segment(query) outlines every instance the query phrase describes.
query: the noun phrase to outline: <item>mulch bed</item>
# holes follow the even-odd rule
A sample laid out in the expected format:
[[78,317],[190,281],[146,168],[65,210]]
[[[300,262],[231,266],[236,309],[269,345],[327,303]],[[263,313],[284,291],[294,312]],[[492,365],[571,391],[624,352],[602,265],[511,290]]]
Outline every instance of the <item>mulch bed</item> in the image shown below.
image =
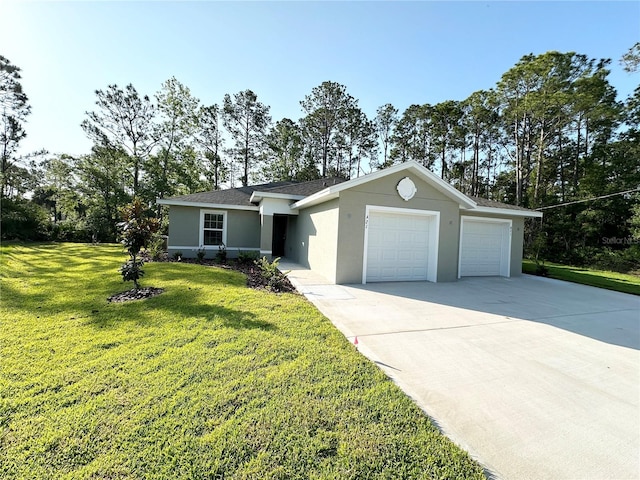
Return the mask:
[[161,288],[151,287],[141,287],[143,288],[129,290],[110,296],[107,300],[110,302],[117,303],[135,300],[150,298],[159,295],[165,291]]
[[284,277],[282,280],[280,288],[276,290],[268,287],[267,280],[262,275],[259,268],[254,265],[243,263],[231,262],[225,265],[218,265],[214,263],[212,265],[243,273],[247,276],[247,286],[250,288],[254,288],[258,290],[267,290],[278,293],[291,292],[295,292],[296,288],[291,283],[288,278]]

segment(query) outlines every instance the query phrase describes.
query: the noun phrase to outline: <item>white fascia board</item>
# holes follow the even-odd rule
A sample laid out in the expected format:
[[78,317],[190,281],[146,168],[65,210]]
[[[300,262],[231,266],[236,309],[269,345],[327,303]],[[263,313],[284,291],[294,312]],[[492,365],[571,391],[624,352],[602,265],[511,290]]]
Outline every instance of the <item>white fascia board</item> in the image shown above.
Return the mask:
[[475,208],[465,210],[471,212],[473,212],[493,214],[505,216],[519,217],[523,217],[542,218],[544,213],[538,211],[528,210],[517,210],[513,209],[490,207],[482,206],[478,206]]
[[259,211],[259,206],[245,206],[241,205],[221,204],[216,204],[204,202],[190,202],[186,201],[174,200],[157,199],[156,202],[157,204],[173,206],[179,206],[194,207],[215,209],[230,210],[238,210],[255,211]]
[[291,210],[297,210],[301,208],[309,207],[339,197],[339,191],[331,190],[336,187],[330,187],[323,190],[305,198],[291,205]]
[[250,202],[258,202],[265,198],[283,199],[292,200],[300,200],[306,197],[303,195],[296,195],[279,193],[275,193],[254,191],[250,198]]
[[408,170],[412,172],[445,195],[455,200],[463,207],[472,209],[477,206],[475,202],[468,197],[415,161],[410,161],[381,170],[329,187],[294,204],[291,208],[302,208],[307,207],[333,199],[339,196],[340,192],[386,176],[392,174]]

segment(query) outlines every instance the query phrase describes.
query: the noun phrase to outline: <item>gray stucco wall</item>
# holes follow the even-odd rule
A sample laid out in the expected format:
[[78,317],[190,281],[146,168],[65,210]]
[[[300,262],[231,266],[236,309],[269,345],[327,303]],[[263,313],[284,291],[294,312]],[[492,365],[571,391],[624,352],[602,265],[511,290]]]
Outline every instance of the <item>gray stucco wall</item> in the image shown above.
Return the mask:
[[199,227],[200,209],[198,208],[177,206],[170,206],[169,211],[169,219],[168,244],[170,248],[173,246],[189,246],[198,247],[199,239]]
[[[337,261],[336,284],[361,283],[362,279],[366,205],[386,206],[390,207],[436,211],[440,211],[437,282],[456,281],[457,275],[459,225],[459,205],[414,175],[401,172],[341,192],[339,200],[340,210]],[[401,179],[408,176],[417,186],[417,193],[411,200],[405,201],[397,193],[396,186]]]
[[295,260],[302,265],[310,268],[330,281],[336,283],[336,275],[338,219],[338,198],[300,211],[296,220],[290,223],[286,248],[291,252],[291,258]]
[[[200,210],[222,210],[214,208],[209,209],[196,207],[170,206],[169,213],[169,238],[168,242],[170,255],[180,250],[185,258],[194,258],[199,247]],[[238,249],[260,249],[260,217],[258,211],[232,210],[227,210],[227,255],[232,258],[237,256]],[[217,252],[218,247],[211,246],[207,249]]]
[[259,248],[261,231],[260,218],[259,212],[255,211],[229,210],[227,220],[227,248]]
[[517,276],[522,274],[523,245],[524,241],[524,217],[511,217],[503,215],[499,215],[462,210],[461,215],[465,216],[504,219],[508,219],[512,220],[511,250],[510,255],[510,276]]
[[270,257],[272,249],[273,229],[273,215],[263,215],[261,220],[259,244],[261,257],[264,255]]

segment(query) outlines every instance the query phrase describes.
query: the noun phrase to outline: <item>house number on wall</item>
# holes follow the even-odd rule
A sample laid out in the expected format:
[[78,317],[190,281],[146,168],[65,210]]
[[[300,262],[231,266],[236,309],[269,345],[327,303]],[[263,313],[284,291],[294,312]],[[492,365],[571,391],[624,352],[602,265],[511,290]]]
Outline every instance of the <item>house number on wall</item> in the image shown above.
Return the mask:
[[414,197],[417,191],[417,189],[413,181],[409,178],[405,177],[398,183],[397,188],[398,193],[400,197],[406,201],[408,201]]

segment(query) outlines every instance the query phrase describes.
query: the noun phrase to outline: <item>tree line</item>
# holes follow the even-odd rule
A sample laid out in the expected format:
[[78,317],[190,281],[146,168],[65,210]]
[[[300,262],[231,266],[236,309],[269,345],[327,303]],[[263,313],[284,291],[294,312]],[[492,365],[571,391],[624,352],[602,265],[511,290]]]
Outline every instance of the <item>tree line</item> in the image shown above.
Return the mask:
[[[20,85],[19,68],[0,56],[0,104],[2,108],[2,161],[3,237],[20,234],[3,217],[10,205],[38,211],[42,222],[58,235],[113,240],[120,207],[136,196],[152,206],[157,198],[278,180],[305,180],[333,176],[351,178],[404,161],[416,160],[466,194],[527,207],[545,209],[545,222],[529,229],[528,243],[540,246],[548,258],[577,263],[603,259],[619,245],[632,246],[640,233],[640,87],[627,99],[620,100],[609,80],[611,59],[593,59],[578,53],[549,52],[539,55],[525,55],[499,79],[493,88],[472,93],[467,99],[411,105],[402,112],[390,104],[381,105],[372,117],[368,117],[344,85],[330,81],[322,82],[300,101],[301,119],[284,118],[273,122],[269,106],[262,103],[251,89],[224,95],[219,104],[205,105],[175,78],[168,79],[152,97],[139,93],[133,85],[111,85],[95,92],[97,101],[80,126],[93,143],[92,151],[82,156],[45,155],[43,160],[26,162],[16,158],[17,146],[25,135],[23,125],[29,113],[28,100]],[[629,74],[637,73],[640,44],[634,45],[621,59]],[[154,205],[155,215],[163,220],[163,209]]]

